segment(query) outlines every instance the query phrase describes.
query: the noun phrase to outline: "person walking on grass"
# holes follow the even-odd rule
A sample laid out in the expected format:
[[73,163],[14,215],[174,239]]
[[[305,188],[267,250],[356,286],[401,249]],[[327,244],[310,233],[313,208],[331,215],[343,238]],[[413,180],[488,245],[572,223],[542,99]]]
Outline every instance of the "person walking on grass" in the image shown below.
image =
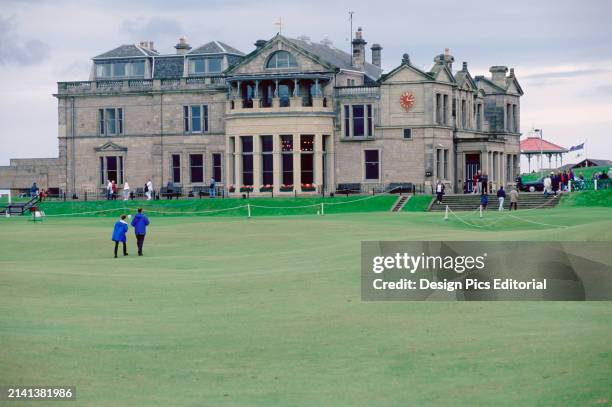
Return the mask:
[[148,217],[143,214],[142,208],[138,208],[136,216],[133,219],[131,223],[132,227],[134,227],[137,242],[138,252],[138,256],[143,256],[143,246],[145,238],[147,226],[150,224]]
[[481,211],[486,210],[488,203],[488,195],[483,191],[482,195],[481,193],[480,204],[480,209]]
[[515,212],[517,210],[517,206],[519,193],[517,189],[515,188],[513,188],[511,192],[510,190],[510,206],[509,210],[511,211],[514,206],[514,208]]
[[119,243],[121,242],[123,246],[123,255],[128,256],[126,244],[126,234],[129,228],[127,223],[125,220],[127,215],[121,215],[120,219],[115,223],[113,232],[112,236],[112,240],[115,244],[114,249],[114,257],[117,258]]
[[443,183],[439,180],[437,181],[436,187],[437,203],[440,204],[442,203],[445,187]]
[[504,189],[503,186],[500,186],[499,190],[497,191],[497,195],[499,203],[499,206],[498,211],[502,212],[504,209],[503,210],[503,205],[505,200],[506,194]]

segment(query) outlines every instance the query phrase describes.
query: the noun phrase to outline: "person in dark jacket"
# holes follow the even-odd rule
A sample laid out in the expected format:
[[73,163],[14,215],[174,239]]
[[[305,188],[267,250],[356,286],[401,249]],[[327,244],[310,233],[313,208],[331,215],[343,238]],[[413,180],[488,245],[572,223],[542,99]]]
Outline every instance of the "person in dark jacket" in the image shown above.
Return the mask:
[[146,233],[146,229],[150,222],[148,218],[142,212],[142,208],[138,208],[138,212],[130,224],[134,227],[137,242],[138,252],[138,256],[143,256],[142,250],[145,237]]
[[505,200],[506,194],[504,189],[503,186],[500,186],[500,188],[497,192],[498,202],[499,200],[499,206],[498,211],[503,211],[503,205]]
[[488,203],[488,196],[487,194],[483,192],[481,195],[480,202],[480,209],[482,210],[486,210]]
[[117,258],[117,254],[118,250],[119,242],[122,242],[123,246],[123,255],[126,256],[128,255],[127,251],[126,242],[126,234],[128,230],[128,225],[126,221],[126,215],[121,215],[120,219],[115,223],[113,232],[111,240],[115,242],[114,253],[114,257]]

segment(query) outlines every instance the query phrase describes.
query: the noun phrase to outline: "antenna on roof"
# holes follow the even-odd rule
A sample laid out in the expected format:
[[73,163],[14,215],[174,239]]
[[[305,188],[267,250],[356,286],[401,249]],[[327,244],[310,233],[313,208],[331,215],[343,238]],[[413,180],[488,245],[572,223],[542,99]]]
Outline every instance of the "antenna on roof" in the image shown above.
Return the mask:
[[353,32],[353,17],[354,11],[348,11],[350,24],[350,35],[349,50],[349,54],[352,55],[352,50]]
[[282,34],[282,30],[283,24],[282,19],[280,16],[279,19],[274,25],[278,26],[279,32],[278,30],[278,34]]

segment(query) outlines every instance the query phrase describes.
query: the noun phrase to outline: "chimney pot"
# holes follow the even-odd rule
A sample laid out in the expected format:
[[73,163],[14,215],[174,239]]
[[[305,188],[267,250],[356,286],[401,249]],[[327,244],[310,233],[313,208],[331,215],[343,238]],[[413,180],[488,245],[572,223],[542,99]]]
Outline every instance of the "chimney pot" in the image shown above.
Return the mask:
[[372,64],[376,66],[381,67],[381,52],[383,48],[381,45],[376,43],[371,46],[372,56]]
[[193,48],[187,43],[187,39],[184,37],[180,37],[178,42],[174,47],[176,50],[176,54],[179,55],[183,55],[190,51]]
[[462,65],[462,69],[463,71],[467,71],[468,69],[468,63],[464,61]]

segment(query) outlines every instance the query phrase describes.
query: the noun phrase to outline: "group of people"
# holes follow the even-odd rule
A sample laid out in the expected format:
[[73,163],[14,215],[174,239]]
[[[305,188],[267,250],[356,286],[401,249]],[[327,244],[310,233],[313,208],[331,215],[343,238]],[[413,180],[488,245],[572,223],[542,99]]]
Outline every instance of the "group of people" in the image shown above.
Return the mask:
[[472,179],[472,188],[473,186],[472,194],[486,194],[489,189],[489,185],[488,175],[485,173],[481,173],[481,171],[477,170]]
[[48,191],[44,189],[39,189],[36,182],[33,182],[33,183],[30,189],[30,197],[33,198],[38,197],[40,201],[41,201],[45,200],[48,196]]
[[[496,195],[497,195],[499,205],[498,208],[499,213],[504,211],[504,202],[508,195],[510,196],[510,203],[509,210],[518,210],[518,202],[519,192],[517,188],[513,187],[511,191],[507,194],[505,190],[502,185],[498,190]],[[480,202],[480,210],[486,210],[488,205],[488,194],[484,190],[481,195]]]
[[[143,256],[143,246],[147,228],[150,223],[148,217],[143,214],[143,208],[138,208],[137,213],[131,221],[131,225],[134,229],[137,244],[138,256]],[[128,223],[126,221],[127,215],[122,214],[119,220],[115,223],[112,235],[112,241],[115,243],[114,248],[114,257],[117,258],[119,243],[122,243],[124,256],[128,256],[127,247],[127,233],[129,229]]]
[[[117,198],[118,188],[115,180],[108,180],[106,188],[107,194],[107,200],[116,200]],[[153,184],[150,178],[144,185],[144,190],[147,200],[151,200],[154,195]],[[130,186],[126,180],[123,185],[123,200],[126,201],[130,199]]]

